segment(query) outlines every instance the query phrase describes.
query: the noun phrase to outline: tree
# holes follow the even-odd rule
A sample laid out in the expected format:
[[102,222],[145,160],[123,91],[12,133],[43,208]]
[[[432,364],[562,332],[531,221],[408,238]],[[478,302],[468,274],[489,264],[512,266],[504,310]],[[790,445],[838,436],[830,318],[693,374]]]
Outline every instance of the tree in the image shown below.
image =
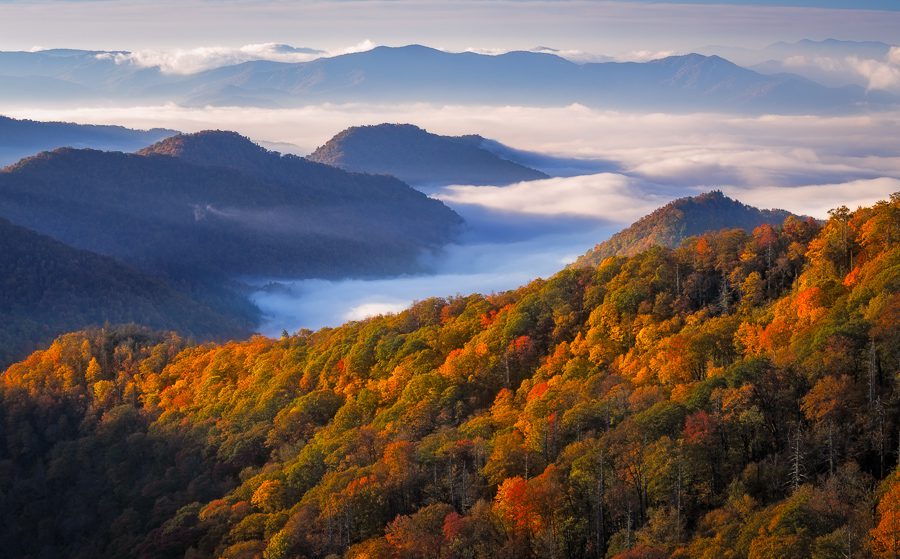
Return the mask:
[[878,503],[877,508],[878,521],[876,526],[871,532],[873,552],[879,557],[887,559],[897,559],[900,555],[900,482],[895,474]]

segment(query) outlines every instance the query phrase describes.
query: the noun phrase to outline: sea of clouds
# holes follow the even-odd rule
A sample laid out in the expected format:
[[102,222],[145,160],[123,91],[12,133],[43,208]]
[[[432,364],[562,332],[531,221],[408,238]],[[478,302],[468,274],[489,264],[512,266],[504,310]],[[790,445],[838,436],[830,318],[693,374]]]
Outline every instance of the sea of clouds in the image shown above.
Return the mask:
[[[278,288],[260,288],[253,298],[267,316],[261,330],[267,334],[333,325],[384,312],[394,312],[423,297],[500,291],[517,287],[534,278],[548,276],[609,235],[670,200],[716,188],[752,206],[781,208],[820,218],[837,205],[855,206],[870,204],[900,190],[900,113],[880,113],[845,116],[741,116],[718,114],[639,114],[597,110],[578,105],[554,108],[438,106],[423,104],[386,106],[357,104],[281,109],[220,107],[188,108],[172,105],[121,108],[91,107],[68,110],[19,109],[10,116],[92,123],[112,123],[143,128],[162,126],[190,132],[212,128],[236,130],[276,149],[305,155],[348,126],[389,122],[413,123],[439,134],[455,135],[477,133],[518,149],[559,157],[551,162],[534,155],[532,164],[554,174],[553,161],[586,173],[504,186],[453,185],[427,192],[461,213],[470,227],[458,243],[425,258],[429,273],[398,278],[333,281],[278,278]],[[261,287],[274,278],[256,278]]]

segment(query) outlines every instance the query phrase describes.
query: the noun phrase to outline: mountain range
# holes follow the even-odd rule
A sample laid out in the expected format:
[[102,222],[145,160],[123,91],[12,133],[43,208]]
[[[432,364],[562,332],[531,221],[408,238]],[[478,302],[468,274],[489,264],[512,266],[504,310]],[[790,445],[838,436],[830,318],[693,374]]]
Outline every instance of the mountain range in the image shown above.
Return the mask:
[[[169,329],[202,340],[245,335],[258,325],[260,311],[248,300],[245,279],[280,277],[340,277],[396,274],[416,270],[422,255],[454,239],[463,221],[452,210],[392,177],[352,173],[294,156],[280,156],[233,132],[211,131],[187,135],[175,135],[132,154],[65,147],[28,157],[0,170],[0,282],[0,363],[15,358],[64,331],[104,324],[136,323],[158,329]],[[86,138],[93,129],[62,125],[43,127],[25,123],[37,144],[75,137]],[[139,142],[141,132],[102,128],[92,137],[98,141]]]
[[852,41],[832,39],[816,40],[804,39],[794,42],[777,42],[760,49],[756,49],[721,46],[709,46],[697,50],[706,55],[720,55],[743,66],[763,74],[793,73],[830,87],[840,87],[850,85],[870,87],[870,72],[865,70],[865,66],[876,67],[880,65],[884,68],[881,72],[890,73],[890,56],[892,45],[876,41]]
[[[315,103],[378,102],[418,102],[470,104],[566,105],[576,103],[605,108],[670,110],[715,110],[749,112],[851,111],[863,107],[897,103],[895,96],[858,87],[829,88],[793,74],[766,75],[736,65],[720,57],[695,54],[673,56],[641,63],[625,62],[576,63],[550,53],[521,51],[492,56],[468,52],[450,53],[419,45],[380,47],[367,51],[295,63],[256,60],[185,75],[163,73],[158,67],[143,67],[117,56],[124,53],[62,50],[12,53],[0,53],[0,100],[18,100],[32,91],[44,92],[55,103],[80,103],[87,99],[101,100],[175,102],[190,105],[294,106]],[[41,102],[41,94],[31,98]]]
[[454,184],[485,185],[505,185],[517,182],[547,178],[547,174],[503,158],[483,146],[489,141],[479,135],[471,135],[455,137],[432,134],[421,128],[407,124],[380,124],[382,125],[352,127],[342,131],[312,153],[306,159],[352,171],[392,175],[414,186],[436,186]]
[[13,163],[24,157],[43,151],[49,151],[60,147],[87,148],[108,151],[132,152],[176,134],[176,131],[164,129],[136,130],[118,126],[94,125],[86,125],[63,122],[44,122],[29,120],[18,120],[0,115],[0,167]]
[[65,148],[33,156],[0,171],[0,216],[71,245],[118,258],[140,268],[180,278],[253,276],[330,277],[409,271],[422,251],[432,249],[451,239],[462,220],[450,209],[394,178],[352,173],[293,156],[269,152],[236,133],[207,132],[172,137],[134,154]]

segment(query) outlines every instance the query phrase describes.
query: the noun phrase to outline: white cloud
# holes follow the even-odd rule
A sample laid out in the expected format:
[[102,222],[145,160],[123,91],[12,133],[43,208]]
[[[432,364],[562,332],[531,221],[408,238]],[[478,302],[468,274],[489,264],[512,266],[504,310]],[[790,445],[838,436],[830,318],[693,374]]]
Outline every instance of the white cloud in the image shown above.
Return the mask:
[[620,54],[614,57],[615,60],[622,61],[645,62],[647,61],[660,59],[672,56],[676,54],[676,52],[671,50],[660,50],[656,51],[652,50],[637,50]]
[[112,59],[118,64],[132,64],[143,68],[158,67],[165,74],[190,74],[218,67],[256,60],[264,60],[280,62],[305,62],[322,56],[327,53],[314,49],[293,47],[289,45],[269,43],[250,44],[239,47],[202,47],[190,49],[156,50],[144,50],[120,53],[101,53],[96,56],[102,59]]
[[344,322],[402,310],[415,301],[435,296],[441,297],[505,291],[525,284],[538,277],[547,277],[558,271],[575,255],[581,254],[612,233],[611,229],[588,227],[574,234],[546,235],[515,242],[471,242],[447,247],[434,262],[429,274],[379,279],[352,279],[333,281],[315,279],[283,282],[282,288],[259,290],[252,295],[266,318],[260,330],[266,335],[278,335],[283,329],[294,331],[302,327],[315,329],[326,326],[336,326]]
[[449,186],[435,196],[452,207],[458,205],[475,205],[499,211],[546,216],[578,216],[608,220],[621,223],[630,223],[667,200],[665,196],[654,194],[638,180],[624,175],[612,173],[602,173],[593,175],[522,182],[507,186],[469,186],[461,185]]
[[892,47],[883,58],[869,58],[857,56],[820,56],[798,55],[786,57],[781,63],[786,71],[798,73],[827,84],[857,84],[866,86],[869,90],[879,90],[900,92],[900,47]]
[[862,206],[868,206],[880,200],[886,200],[893,192],[900,192],[900,179],[894,178],[883,177],[869,180],[858,180],[832,184],[818,184],[795,187],[771,186],[752,188],[724,187],[722,191],[748,204],[765,208],[774,206],[794,212],[819,218],[826,218],[828,210],[844,205],[852,210]]
[[354,45],[329,52],[328,55],[333,56],[343,54],[348,54],[368,51],[380,46],[368,39],[367,39]]
[[890,63],[896,65],[900,66],[900,47],[896,46],[892,46],[889,52],[888,59]]
[[862,59],[855,57],[848,57],[847,61],[859,75],[865,77],[868,83],[868,88],[872,89],[892,91],[896,90],[900,92],[900,65],[895,60],[897,57],[892,49],[890,57],[885,61],[881,61],[873,59]]
[[143,68],[159,68],[164,74],[186,75],[225,66],[251,61],[268,61],[288,63],[306,62],[320,58],[368,51],[378,46],[372,41],[367,39],[356,44],[329,51],[276,43],[250,44],[238,47],[211,46],[187,49],[147,50],[139,50],[132,52],[106,52],[95,55],[100,59],[114,60],[118,64],[131,64]]
[[370,317],[379,315],[392,314],[402,311],[409,306],[409,301],[405,300],[399,300],[395,301],[390,301],[368,302],[352,307],[340,316],[345,321],[358,321]]

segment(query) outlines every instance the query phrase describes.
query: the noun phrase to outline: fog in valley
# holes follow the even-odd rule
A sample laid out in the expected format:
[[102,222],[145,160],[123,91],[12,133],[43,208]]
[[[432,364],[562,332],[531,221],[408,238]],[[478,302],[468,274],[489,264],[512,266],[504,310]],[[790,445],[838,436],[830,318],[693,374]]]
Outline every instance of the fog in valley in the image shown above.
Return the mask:
[[376,314],[401,310],[414,301],[430,297],[506,290],[554,273],[600,241],[663,204],[679,197],[717,189],[747,204],[763,207],[777,206],[796,213],[824,218],[831,207],[867,205],[900,189],[900,113],[886,113],[839,116],[747,116],[712,114],[645,114],[604,111],[577,105],[552,108],[442,106],[424,104],[387,106],[354,104],[350,105],[318,105],[295,109],[214,107],[188,108],[172,105],[122,108],[96,107],[51,110],[23,108],[9,112],[12,117],[92,123],[112,123],[141,128],[164,127],[188,132],[206,129],[234,129],[273,150],[306,155],[345,127],[386,122],[413,123],[439,135],[479,134],[504,145],[490,149],[550,174],[553,178],[504,186],[453,186],[420,189],[442,201],[466,218],[467,226],[457,243],[422,258],[424,273],[396,278],[294,281],[290,278],[250,278],[257,289],[252,298],[266,316],[260,330],[267,335],[338,324]]

